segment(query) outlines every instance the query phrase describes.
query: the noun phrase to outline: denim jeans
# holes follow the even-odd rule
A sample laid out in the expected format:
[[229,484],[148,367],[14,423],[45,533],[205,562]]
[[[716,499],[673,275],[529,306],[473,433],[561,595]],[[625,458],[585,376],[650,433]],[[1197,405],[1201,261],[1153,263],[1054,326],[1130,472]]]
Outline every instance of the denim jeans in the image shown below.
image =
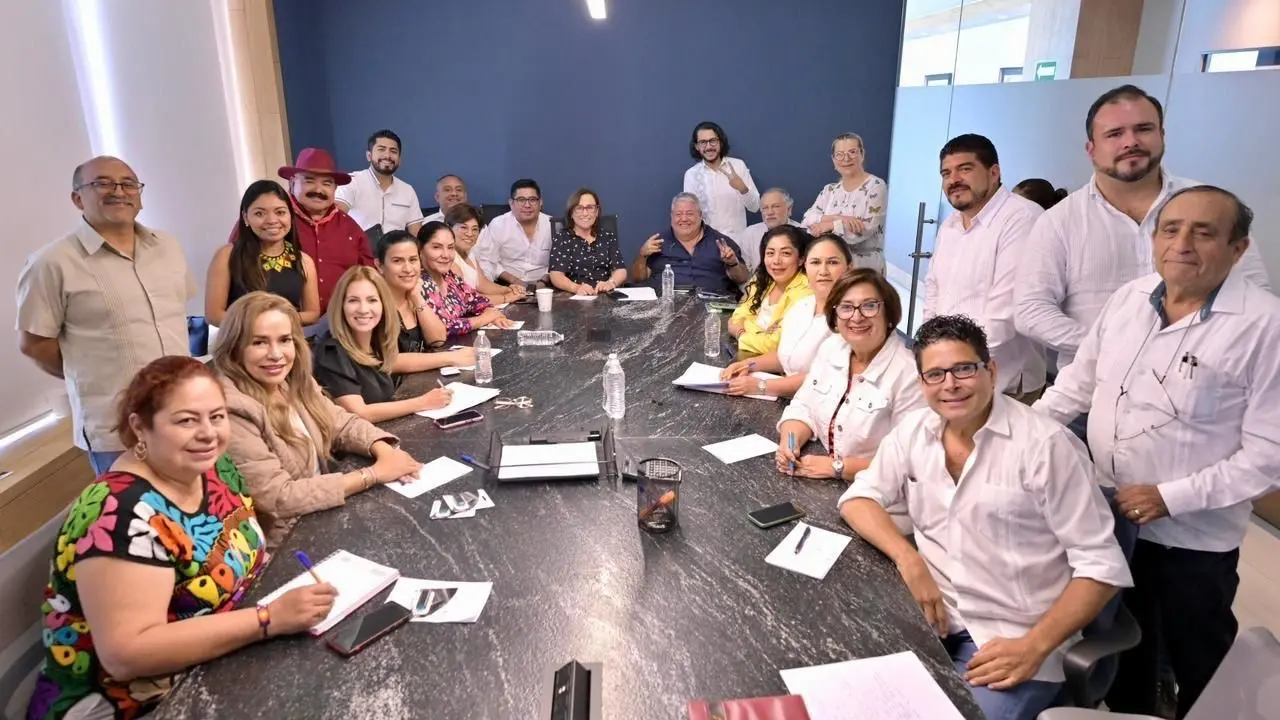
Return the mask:
[[92,451],[88,452],[90,464],[96,475],[100,476],[109,470],[112,465],[124,452],[118,451],[107,451],[99,452]]
[[[969,687],[970,691],[988,720],[1033,720],[1044,710],[1048,708],[1059,694],[1063,684],[1047,681],[1029,680],[1007,690],[993,690],[986,687]],[[966,630],[947,636],[943,641],[956,669],[963,676],[967,672],[968,664],[979,648]]]

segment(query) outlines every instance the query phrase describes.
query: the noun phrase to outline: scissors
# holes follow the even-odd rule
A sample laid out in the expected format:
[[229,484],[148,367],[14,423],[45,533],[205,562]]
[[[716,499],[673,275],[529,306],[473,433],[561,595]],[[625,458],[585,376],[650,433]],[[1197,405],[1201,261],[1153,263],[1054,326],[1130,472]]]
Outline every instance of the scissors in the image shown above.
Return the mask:
[[512,407],[522,409],[529,409],[533,407],[533,402],[531,398],[527,396],[522,396],[513,398],[499,398],[495,400],[494,407],[499,408]]

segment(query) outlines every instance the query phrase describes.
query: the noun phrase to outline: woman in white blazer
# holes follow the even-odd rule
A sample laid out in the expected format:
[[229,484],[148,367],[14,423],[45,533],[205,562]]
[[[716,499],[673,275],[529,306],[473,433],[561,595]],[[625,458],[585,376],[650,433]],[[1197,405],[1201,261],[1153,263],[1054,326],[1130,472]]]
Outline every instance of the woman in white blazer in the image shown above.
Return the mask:
[[[838,478],[847,482],[869,465],[881,440],[906,412],[926,406],[912,352],[895,332],[902,313],[901,299],[891,285],[875,270],[860,267],[845,274],[833,287],[825,303],[827,323],[836,335],[823,342],[803,384],[777,424],[780,437],[776,460],[780,472],[807,478]],[[823,454],[801,455],[801,448],[812,439],[818,439],[824,450]]]

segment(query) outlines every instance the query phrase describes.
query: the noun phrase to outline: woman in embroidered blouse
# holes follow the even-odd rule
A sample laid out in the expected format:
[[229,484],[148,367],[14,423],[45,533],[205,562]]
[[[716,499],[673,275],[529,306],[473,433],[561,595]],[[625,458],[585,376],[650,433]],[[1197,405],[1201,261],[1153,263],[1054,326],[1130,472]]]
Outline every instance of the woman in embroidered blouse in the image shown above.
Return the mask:
[[887,200],[887,185],[884,180],[869,173],[864,168],[865,146],[860,136],[852,132],[837,136],[832,145],[832,160],[841,180],[824,187],[813,204],[802,218],[801,223],[814,237],[825,233],[833,233],[843,238],[849,245],[854,256],[853,267],[868,267],[884,274],[884,225]]
[[45,658],[26,716],[31,719],[136,717],[153,711],[171,687],[175,674],[270,636],[302,632],[327,616],[337,591],[329,584],[312,584],[290,591],[264,607],[237,609],[245,591],[266,562],[263,533],[237,468],[224,456],[230,431],[224,394],[213,371],[191,358],[171,356],[152,361],[133,378],[119,402],[117,431],[124,446],[132,449],[78,496],[59,534],[43,605]]
[[[464,203],[451,207],[443,221],[454,231],[455,241],[455,270],[464,281],[479,291],[495,305],[502,305],[526,295],[524,285],[506,286],[495,283],[486,276],[480,265],[476,256],[472,253],[485,223],[482,213],[474,206]],[[419,239],[424,242],[426,238],[419,227]]]
[[454,234],[448,226],[440,222],[432,222],[424,225],[418,232],[423,244],[421,252],[424,271],[424,297],[427,308],[419,315],[424,338],[433,343],[464,335],[491,323],[501,328],[511,327],[512,323],[482,294],[459,277],[454,266]]
[[373,424],[423,411],[447,407],[453,392],[436,386],[424,394],[402,400],[393,399],[399,382],[393,374],[399,357],[399,318],[389,310],[395,304],[391,291],[383,279],[372,267],[354,266],[346,271],[335,285],[329,308],[329,329],[316,337],[314,375],[319,384],[340,407]]
[[391,373],[402,374],[417,373],[449,366],[466,367],[474,365],[475,357],[474,350],[468,347],[447,351],[430,351],[443,343],[428,343],[423,335],[420,319],[421,313],[429,311],[424,300],[420,249],[421,245],[417,237],[405,231],[392,231],[380,237],[375,248],[376,266],[390,290],[399,323],[398,352],[391,366]]
[[[398,439],[329,401],[312,376],[312,359],[296,311],[281,297],[257,291],[244,296],[229,308],[220,343],[213,353],[213,367],[220,373],[232,425],[228,453],[243,475],[265,531],[269,548],[279,544],[299,516],[343,505],[347,497],[379,484],[416,474],[422,465],[397,446]],[[334,450],[371,457],[373,465],[348,472],[331,472],[328,464]]]
[[[881,440],[905,413],[925,406],[913,354],[895,332],[902,315],[901,301],[893,287],[874,269],[853,269],[835,283],[825,302],[826,321],[835,335],[821,345],[804,382],[778,424],[780,437],[776,460],[779,471],[807,478],[838,478],[847,482],[869,465]],[[826,451],[821,454],[801,456],[799,449],[815,437]],[[794,435],[796,451],[789,450],[788,435]],[[891,514],[905,515],[905,508],[891,511]]]
[[573,294],[590,296],[613,291],[626,280],[627,270],[617,236],[610,231],[601,228],[602,207],[598,196],[592,189],[580,188],[569,197],[564,217],[564,227],[554,236],[550,257],[549,281],[557,288]]
[[[833,284],[848,270],[851,254],[843,240],[831,233],[814,238],[806,248],[803,268],[812,294],[798,300],[782,319],[777,349],[758,357],[732,363],[722,373],[721,378],[728,381],[727,394],[738,396],[755,394],[782,397],[793,397],[803,382],[819,347],[833,333],[826,324],[825,305]],[[753,372],[781,373],[783,377],[765,380],[752,377]]]
[[811,295],[808,279],[801,270],[801,259],[805,252],[808,238],[802,231],[792,225],[781,225],[766,231],[760,242],[760,255],[762,259],[747,286],[745,297],[728,321],[728,332],[737,339],[740,355],[757,356],[777,350],[782,317],[798,300]]
[[298,248],[288,196],[278,183],[270,180],[261,180],[250,184],[241,199],[241,216],[233,243],[219,247],[209,265],[205,293],[205,312],[208,322],[215,327],[221,327],[227,308],[238,298],[252,291],[268,291],[286,298],[298,310],[304,326],[316,323],[323,313],[319,300],[318,277],[313,259]]

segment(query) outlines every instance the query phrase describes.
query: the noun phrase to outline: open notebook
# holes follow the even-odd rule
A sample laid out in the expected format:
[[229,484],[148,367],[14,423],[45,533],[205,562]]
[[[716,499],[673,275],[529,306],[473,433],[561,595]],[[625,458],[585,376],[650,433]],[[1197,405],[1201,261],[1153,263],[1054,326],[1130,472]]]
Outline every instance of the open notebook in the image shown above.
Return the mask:
[[[397,569],[378,564],[343,550],[338,550],[314,565],[315,573],[324,581],[334,586],[339,593],[328,615],[310,630],[311,635],[321,635],[396,581],[401,576]],[[316,582],[309,572],[304,572],[263,599],[262,603],[269,603],[290,590]]]

